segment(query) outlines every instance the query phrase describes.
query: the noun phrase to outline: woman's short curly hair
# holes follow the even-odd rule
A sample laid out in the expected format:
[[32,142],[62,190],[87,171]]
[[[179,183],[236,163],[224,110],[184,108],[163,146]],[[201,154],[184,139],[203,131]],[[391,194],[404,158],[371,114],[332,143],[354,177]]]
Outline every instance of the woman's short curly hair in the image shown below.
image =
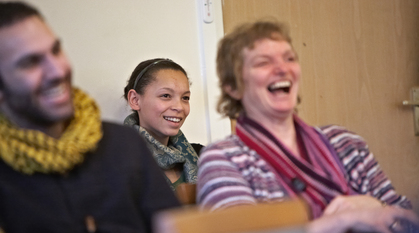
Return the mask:
[[253,49],[255,42],[262,39],[284,40],[291,44],[288,27],[284,24],[276,21],[259,21],[252,23],[245,23],[235,28],[232,32],[228,34],[219,42],[216,60],[217,72],[219,79],[219,85],[221,89],[221,95],[218,101],[217,107],[217,111],[223,115],[235,119],[243,109],[241,101],[233,98],[225,91],[226,87],[228,87],[232,90],[238,90],[241,94],[244,88],[242,76],[243,64],[243,50],[246,48]]

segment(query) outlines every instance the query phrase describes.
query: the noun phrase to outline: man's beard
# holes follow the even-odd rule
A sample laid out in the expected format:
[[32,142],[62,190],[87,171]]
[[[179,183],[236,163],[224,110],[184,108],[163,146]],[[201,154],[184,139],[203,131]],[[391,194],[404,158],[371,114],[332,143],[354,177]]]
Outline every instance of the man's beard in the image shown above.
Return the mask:
[[[47,127],[56,124],[56,123],[66,121],[72,118],[74,114],[74,110],[70,113],[63,116],[55,116],[47,112],[45,108],[44,109],[38,101],[37,96],[32,96],[33,93],[25,92],[27,93],[18,93],[11,90],[5,84],[2,91],[4,92],[3,100],[13,114],[21,119],[23,119],[29,123],[35,125],[42,127]],[[71,76],[70,71],[65,78],[66,79],[59,82],[70,82],[67,80],[71,80]],[[72,103],[72,96],[71,98],[71,105]],[[15,119],[9,119],[13,121]]]

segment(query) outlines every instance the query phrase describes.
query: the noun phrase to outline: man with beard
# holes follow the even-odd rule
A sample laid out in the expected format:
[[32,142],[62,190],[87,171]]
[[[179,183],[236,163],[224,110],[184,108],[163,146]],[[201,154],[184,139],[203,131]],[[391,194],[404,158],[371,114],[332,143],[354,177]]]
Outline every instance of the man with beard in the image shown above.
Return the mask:
[[151,216],[158,210],[179,206],[177,201],[143,141],[136,132],[131,129],[101,121],[99,110],[93,99],[79,89],[71,86],[71,67],[61,47],[61,43],[47,25],[39,12],[28,4],[15,2],[0,2],[0,203],[0,231],[11,232],[98,232],[151,232]]

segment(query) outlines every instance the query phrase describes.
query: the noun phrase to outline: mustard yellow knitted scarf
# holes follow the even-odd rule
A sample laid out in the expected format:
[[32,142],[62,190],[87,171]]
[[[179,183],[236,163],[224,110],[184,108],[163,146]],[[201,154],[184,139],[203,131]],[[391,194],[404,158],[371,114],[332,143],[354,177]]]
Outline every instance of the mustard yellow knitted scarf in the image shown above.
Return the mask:
[[85,153],[94,150],[98,142],[103,136],[99,109],[93,99],[77,88],[73,88],[73,98],[75,110],[74,116],[61,138],[57,139],[51,137],[39,131],[22,129],[13,124],[0,113],[0,158],[15,170],[27,174],[32,174],[36,172],[45,173],[64,173],[70,170],[75,166],[83,162]]

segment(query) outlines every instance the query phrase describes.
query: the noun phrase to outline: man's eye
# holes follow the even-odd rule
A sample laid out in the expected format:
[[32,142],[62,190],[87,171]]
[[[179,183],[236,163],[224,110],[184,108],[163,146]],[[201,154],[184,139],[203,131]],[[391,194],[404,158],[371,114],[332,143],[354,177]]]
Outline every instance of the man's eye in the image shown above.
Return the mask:
[[183,100],[189,101],[190,99],[190,97],[189,96],[185,96],[184,95]]
[[57,55],[61,53],[61,44],[58,40],[53,47],[52,49],[52,53],[55,55]]
[[163,94],[162,97],[165,98],[169,98],[171,96],[168,94]]
[[42,60],[41,57],[37,56],[30,56],[20,61],[18,65],[22,68],[31,68],[39,64],[41,61]]

